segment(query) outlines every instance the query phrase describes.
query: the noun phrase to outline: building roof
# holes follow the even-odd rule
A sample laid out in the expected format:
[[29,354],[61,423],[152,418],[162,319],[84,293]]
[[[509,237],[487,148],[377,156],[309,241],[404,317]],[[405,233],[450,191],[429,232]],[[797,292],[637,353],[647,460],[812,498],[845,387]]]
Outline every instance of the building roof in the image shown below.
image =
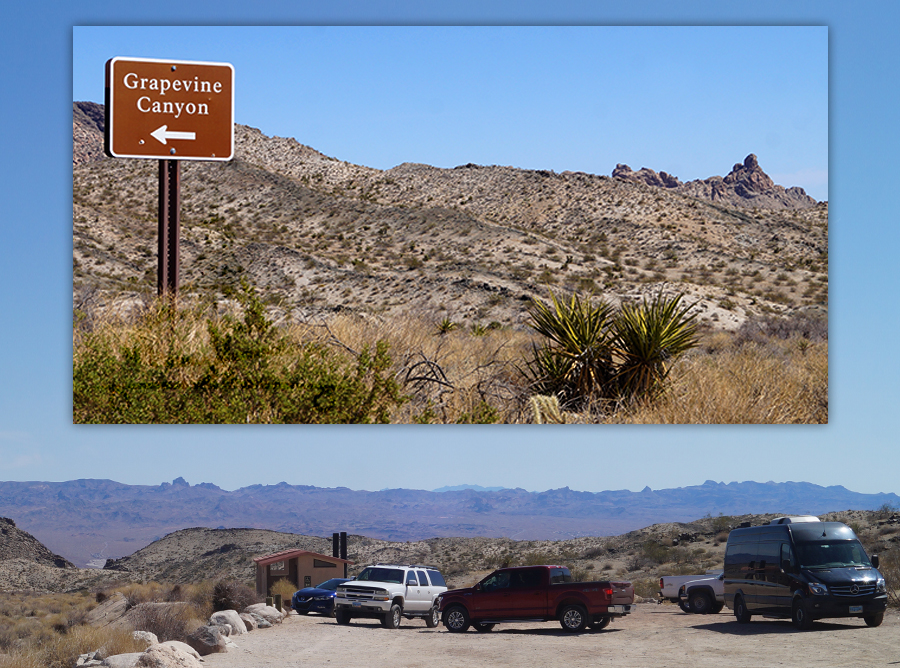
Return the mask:
[[321,559],[337,563],[353,564],[353,561],[300,549],[292,549],[253,558],[253,561],[259,566],[265,566],[279,561],[291,559],[304,555],[309,555]]

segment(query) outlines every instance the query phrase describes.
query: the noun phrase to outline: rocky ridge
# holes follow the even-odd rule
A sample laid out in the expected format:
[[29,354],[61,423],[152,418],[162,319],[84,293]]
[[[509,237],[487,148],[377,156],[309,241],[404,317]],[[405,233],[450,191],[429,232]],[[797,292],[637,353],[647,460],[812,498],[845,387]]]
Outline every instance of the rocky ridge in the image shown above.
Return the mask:
[[697,198],[738,207],[774,209],[807,209],[817,206],[817,201],[808,196],[801,187],[786,188],[777,184],[761,169],[756,154],[749,154],[743,162],[735,164],[729,174],[724,177],[716,176],[701,180],[695,180],[685,183],[663,171],[657,174],[654,170],[645,167],[634,173],[628,165],[618,164],[612,173],[613,177],[667,189]]

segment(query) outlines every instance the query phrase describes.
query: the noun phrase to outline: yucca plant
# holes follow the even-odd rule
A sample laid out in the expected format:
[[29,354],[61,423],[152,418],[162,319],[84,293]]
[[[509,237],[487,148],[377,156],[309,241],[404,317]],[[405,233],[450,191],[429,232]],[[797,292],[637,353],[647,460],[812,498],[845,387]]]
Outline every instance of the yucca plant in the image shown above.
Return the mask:
[[551,305],[535,299],[529,308],[532,328],[550,341],[546,344],[533,346],[533,357],[527,364],[526,374],[530,377],[533,391],[542,394],[555,394],[566,404],[584,402],[601,391],[614,375],[610,347],[610,324],[613,307],[605,301],[594,304],[588,297],[582,298],[575,293],[567,300],[562,300],[550,291]]
[[623,399],[652,399],[662,388],[671,368],[672,361],[678,356],[697,345],[695,314],[689,313],[693,305],[682,305],[682,295],[667,298],[660,292],[650,300],[645,299],[639,304],[624,304],[612,325],[612,348],[616,364],[615,382]]

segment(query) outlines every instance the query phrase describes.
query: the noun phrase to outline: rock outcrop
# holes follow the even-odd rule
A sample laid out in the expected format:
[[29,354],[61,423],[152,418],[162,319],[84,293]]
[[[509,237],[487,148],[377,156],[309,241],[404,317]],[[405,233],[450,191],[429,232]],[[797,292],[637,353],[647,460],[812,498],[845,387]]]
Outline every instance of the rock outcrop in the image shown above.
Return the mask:
[[749,154],[742,163],[736,163],[729,174],[724,177],[713,176],[703,180],[696,180],[683,183],[676,177],[663,171],[658,173],[651,169],[644,167],[635,172],[628,165],[618,164],[612,173],[613,177],[663,188],[694,197],[731,206],[750,207],[769,209],[810,208],[817,204],[816,200],[808,196],[801,187],[786,188],[775,183],[762,169],[755,154]]

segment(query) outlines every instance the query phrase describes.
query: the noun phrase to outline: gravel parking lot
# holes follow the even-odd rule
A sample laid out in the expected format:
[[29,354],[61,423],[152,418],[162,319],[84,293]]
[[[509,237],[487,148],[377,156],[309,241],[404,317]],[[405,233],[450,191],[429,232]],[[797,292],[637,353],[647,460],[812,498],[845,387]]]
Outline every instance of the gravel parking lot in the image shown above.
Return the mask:
[[427,629],[423,621],[404,620],[398,630],[383,630],[375,620],[353,620],[349,626],[339,626],[331,618],[290,615],[281,626],[236,637],[228,653],[206,656],[204,665],[215,668],[311,667],[367,668],[381,665],[408,668],[526,666],[558,666],[685,667],[697,667],[838,666],[866,667],[900,665],[900,611],[889,610],[881,627],[869,629],[861,619],[817,621],[812,631],[797,632],[789,621],[755,619],[748,625],[738,625],[729,611],[704,616],[684,614],[674,605],[641,604],[631,616],[613,622],[606,630],[572,635],[564,633],[557,622],[499,625],[490,633],[451,634],[442,627]]

